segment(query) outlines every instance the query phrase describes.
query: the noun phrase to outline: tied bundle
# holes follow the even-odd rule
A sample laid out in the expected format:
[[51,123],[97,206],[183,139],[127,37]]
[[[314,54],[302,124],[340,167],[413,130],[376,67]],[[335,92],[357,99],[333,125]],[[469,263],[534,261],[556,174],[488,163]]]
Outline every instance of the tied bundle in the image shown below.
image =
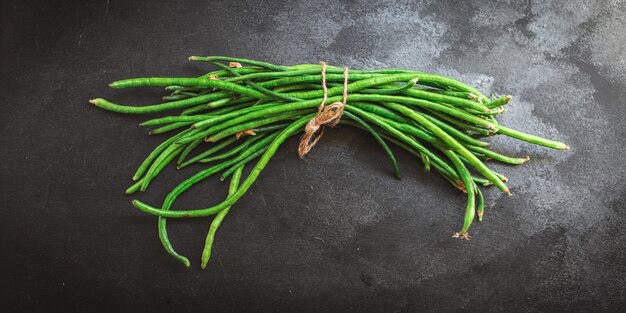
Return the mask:
[[[207,265],[216,231],[233,205],[244,195],[282,144],[290,137],[304,131],[297,151],[302,158],[322,136],[325,127],[344,125],[364,130],[376,140],[388,156],[396,177],[400,178],[399,165],[387,143],[392,143],[418,157],[427,171],[433,169],[453,186],[468,195],[463,225],[453,236],[468,239],[468,230],[476,218],[482,222],[485,204],[480,187],[492,185],[510,195],[506,176],[491,169],[484,162],[489,160],[516,165],[525,163],[530,158],[506,156],[493,150],[482,138],[497,135],[503,135],[545,147],[563,150],[569,148],[565,144],[512,129],[498,123],[496,116],[507,111],[503,107],[511,100],[511,96],[487,97],[475,88],[452,78],[441,75],[397,68],[370,70],[355,70],[319,64],[303,64],[284,66],[253,60],[220,56],[189,58],[214,65],[217,69],[199,77],[187,78],[150,77],[121,80],[109,84],[114,88],[161,86],[173,93],[163,98],[163,103],[144,106],[120,105],[100,98],[89,100],[92,104],[109,111],[130,114],[144,114],[174,111],[174,114],[149,120],[139,125],[151,127],[150,135],[179,131],[156,147],[139,167],[132,179],[136,182],[126,190],[127,195],[145,191],[149,184],[169,163],[176,162],[179,169],[195,164],[208,164],[175,187],[165,198],[160,207],[134,200],[133,205],[144,212],[158,216],[158,232],[162,243],[167,252],[189,267],[189,260],[175,251],[169,240],[166,224],[168,218],[214,217],[207,235],[201,261],[202,269]],[[196,184],[221,172],[221,181],[230,177],[228,196],[220,203],[211,207],[189,210],[170,210],[177,197]],[[257,163],[244,175],[244,168],[255,159]]]

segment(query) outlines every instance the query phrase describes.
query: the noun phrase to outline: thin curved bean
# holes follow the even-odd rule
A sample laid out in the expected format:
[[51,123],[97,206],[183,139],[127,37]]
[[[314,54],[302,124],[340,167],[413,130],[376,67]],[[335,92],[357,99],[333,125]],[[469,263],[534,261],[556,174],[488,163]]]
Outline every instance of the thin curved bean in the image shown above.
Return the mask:
[[[205,240],[205,244],[201,256],[201,268],[205,269],[210,259],[211,253],[216,231],[219,227],[228,213],[231,207],[229,206],[219,213],[215,217],[211,224]],[[231,196],[237,190],[242,173],[243,169],[243,166],[238,166],[234,173],[229,186],[228,195]]]
[[282,131],[274,140],[238,189],[235,193],[222,202],[212,207],[197,210],[175,211],[164,210],[152,207],[138,200],[133,200],[133,205],[139,209],[147,213],[159,216],[171,218],[184,218],[209,216],[217,213],[230,206],[240,199],[255,181],[260,173],[267,164],[278,148],[286,139],[305,125],[316,114],[311,114],[300,119],[293,123]]
[[223,141],[209,149],[184,162],[183,162],[178,165],[178,169],[182,169],[188,165],[193,163],[201,159],[208,157],[214,153],[237,141],[237,138],[234,136],[229,139]]
[[395,175],[397,179],[401,179],[400,171],[399,166],[395,157],[393,153],[389,148],[382,138],[364,121],[355,115],[349,112],[344,111],[344,115],[351,119],[355,121],[359,124],[374,137],[379,144],[380,144],[392,163],[393,170]]
[[469,172],[463,163],[459,158],[454,151],[450,150],[446,150],[444,153],[448,156],[456,168],[462,180],[466,190],[467,194],[467,203],[465,216],[463,226],[462,228],[455,236],[468,239],[470,237],[467,233],[472,223],[475,216],[475,193],[474,189],[475,185],[473,181]]
[[153,129],[149,132],[149,135],[154,135],[161,134],[167,132],[184,127],[188,126],[194,123],[193,121],[189,122],[176,122],[166,125]]
[[233,95],[231,92],[223,91],[220,91],[209,94],[187,99],[146,106],[130,106],[113,103],[101,98],[92,99],[89,102],[97,106],[106,110],[120,113],[133,114],[143,114],[154,113],[168,110],[181,109],[208,102]]
[[198,160],[198,162],[205,163],[222,160],[234,155],[242,150],[247,149],[242,153],[250,153],[255,151],[271,143],[276,137],[279,133],[277,132],[263,137],[257,136],[250,137],[246,143],[231,150],[222,154],[211,157]]
[[189,129],[181,132],[171,137],[167,140],[162,143],[154,149],[142,163],[137,170],[132,178],[134,182],[140,179],[152,163],[162,152],[179,138],[192,131],[193,130]]

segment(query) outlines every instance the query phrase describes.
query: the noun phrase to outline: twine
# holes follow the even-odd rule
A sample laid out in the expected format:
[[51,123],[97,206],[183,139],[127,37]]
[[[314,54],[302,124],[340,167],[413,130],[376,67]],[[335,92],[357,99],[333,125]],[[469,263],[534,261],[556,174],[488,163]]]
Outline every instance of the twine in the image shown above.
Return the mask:
[[335,127],[339,122],[343,114],[347,99],[348,87],[348,68],[344,66],[344,72],[343,97],[341,102],[335,102],[327,106],[325,104],[328,97],[328,90],[326,84],[326,63],[322,61],[321,63],[321,73],[323,93],[323,99],[318,109],[317,115],[306,124],[303,136],[301,138],[298,148],[298,153],[301,158],[311,150],[323,135],[325,126]]

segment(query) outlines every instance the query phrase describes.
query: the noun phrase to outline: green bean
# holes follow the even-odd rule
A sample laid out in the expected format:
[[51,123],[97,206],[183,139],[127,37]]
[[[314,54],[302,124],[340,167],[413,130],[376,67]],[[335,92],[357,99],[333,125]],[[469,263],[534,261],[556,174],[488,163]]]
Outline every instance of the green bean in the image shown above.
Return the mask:
[[253,129],[255,133],[269,132],[283,129],[292,123],[277,123],[279,124],[264,125],[266,126],[257,127]]
[[192,131],[193,130],[189,129],[181,132],[171,137],[167,140],[162,143],[154,149],[142,163],[137,170],[132,179],[135,181],[139,180],[152,163],[162,152],[179,138]]
[[379,89],[366,89],[360,90],[360,93],[371,94],[384,94],[389,95],[402,93],[408,89],[413,88],[416,84],[418,80],[417,78],[414,78],[407,83],[403,85],[398,87]]
[[92,99],[89,102],[97,106],[106,110],[120,113],[133,114],[144,114],[153,113],[175,109],[181,109],[203,103],[205,103],[231,95],[232,93],[224,91],[220,91],[205,95],[182,100],[146,106],[127,106],[113,103],[101,98]]
[[279,114],[271,115],[244,123],[239,124],[235,126],[224,129],[214,134],[206,139],[206,141],[211,142],[219,141],[221,139],[236,133],[257,127],[266,125],[286,119],[303,115],[303,114],[310,113],[312,109],[303,109],[299,110],[295,110]]
[[531,159],[529,157],[523,158],[518,158],[506,156],[490,150],[484,148],[471,145],[465,145],[471,151],[482,153],[486,156],[498,161],[505,163],[511,164],[518,165],[522,164],[526,162]]
[[[321,73],[316,75],[308,75],[292,77],[288,77],[280,78],[272,80],[260,82],[258,85],[267,88],[272,88],[287,85],[307,83],[319,83],[321,80]],[[349,79],[352,81],[359,81],[361,80],[379,77],[383,77],[385,75],[375,74],[353,74],[350,70],[349,75]],[[335,74],[326,74],[327,85],[331,82],[343,82],[344,78],[343,71],[339,73]]]
[[543,146],[561,150],[566,150],[570,147],[563,143],[543,138],[512,129],[501,125],[498,125],[499,133],[506,135],[510,137],[525,141],[531,143]]
[[353,106],[365,111],[393,120],[399,122],[404,123],[408,123],[407,119],[393,111],[385,107],[371,103],[350,101],[348,105]]
[[[189,267],[190,263],[187,257],[181,255],[175,251],[169,239],[169,236],[167,232],[167,219],[159,216],[158,218],[157,227],[159,238],[166,252],[182,263],[187,267]],[[169,209],[169,207],[166,208]]]
[[241,151],[244,151],[244,153],[247,153],[255,151],[268,144],[272,142],[278,134],[278,132],[265,136],[256,136],[250,137],[246,143],[239,146],[229,151],[222,154],[211,157],[198,160],[198,162],[204,163],[213,162],[213,161],[225,159]]
[[254,105],[254,101],[247,102],[235,104],[234,103],[238,101],[232,101],[228,106],[224,107],[208,112],[209,115],[214,116],[218,116],[245,108],[248,108]]
[[[480,100],[488,102],[490,100],[477,89],[452,78],[436,74],[428,73],[417,71],[412,71],[403,69],[399,69],[389,68],[391,69],[356,71],[350,70],[350,77],[357,75],[366,73],[369,74],[398,74],[409,73],[416,74],[419,79],[419,83],[423,85],[432,86],[439,88],[446,87],[451,87],[460,91],[471,92],[478,96]],[[291,69],[313,69],[320,68],[319,64],[304,64],[296,66],[292,66]],[[331,72],[340,68],[331,66],[327,66],[327,72]]]
[[173,144],[165,150],[154,162],[145,175],[142,180],[140,191],[145,191],[152,179],[158,175],[167,164],[172,160],[183,150],[184,146]]
[[[232,165],[247,157],[250,153],[246,152],[241,154],[236,158],[221,163],[201,171],[197,173],[180,184],[169,193],[164,202],[161,211],[173,213],[170,209],[172,204],[179,195],[195,184]],[[167,252],[183,263],[188,267],[189,266],[189,262],[187,258],[177,253],[172,247],[167,231],[167,219],[159,215],[158,224],[159,237],[163,245]]]
[[437,111],[429,109],[423,109],[428,113],[437,117],[461,129],[468,131],[474,132],[482,136],[493,136],[495,133],[487,129],[472,125],[449,116]]
[[[256,73],[244,75],[227,79],[229,81],[240,81],[254,79],[259,79],[282,78],[300,76],[312,74],[316,74],[321,73],[321,67],[311,69],[304,69],[273,72]],[[327,68],[325,73],[343,74],[343,68]],[[351,74],[355,74],[353,71],[349,71],[349,75]],[[316,81],[317,82],[321,81],[321,78]],[[364,75],[362,74],[356,74],[358,75]]]
[[[483,147],[489,145],[489,143],[483,142],[476,139],[465,134],[453,127],[438,119],[427,114],[421,112],[415,111],[415,113],[420,115],[425,118],[451,135],[451,136],[464,142],[470,144]],[[394,104],[397,105],[399,104]]]
[[[279,99],[290,101],[301,101],[302,99],[297,98],[288,96],[265,88],[256,84],[246,78],[245,82],[254,89],[267,95]],[[232,76],[241,77],[237,72],[233,72],[231,68],[225,65],[218,62],[209,62],[209,63],[222,68],[225,70],[230,71],[234,75]]]
[[207,103],[205,103],[185,109],[181,114],[182,115],[190,115],[207,110],[214,108],[222,107],[230,104],[234,102],[233,98],[226,97]]
[[273,91],[283,93],[289,91],[299,90],[308,89],[321,89],[322,87],[318,85],[312,84],[296,84],[292,85],[285,85],[274,88]]
[[167,86],[163,89],[170,91],[169,90],[175,91],[184,90],[188,90],[193,87],[188,87],[173,85],[169,85],[171,86]]
[[[219,227],[228,213],[231,207],[229,206],[217,214],[212,222],[208,232],[205,240],[205,244],[201,256],[201,268],[205,269],[210,259],[211,253],[216,231]],[[239,166],[234,172],[233,176],[230,183],[228,193],[230,197],[237,190],[242,173],[243,169],[243,166]]]
[[428,92],[446,95],[460,98],[469,99],[476,99],[475,95],[473,96],[469,96],[473,94],[471,92],[455,91],[444,90],[427,88],[428,89],[420,89],[427,92]]
[[[181,112],[181,115],[183,115],[187,116],[192,115],[205,111],[209,110],[208,103],[203,103],[186,109]],[[202,113],[205,114],[207,113]]]
[[[202,137],[209,135],[214,132],[220,130],[236,125],[242,122],[257,118],[265,115],[276,114],[289,111],[315,107],[319,105],[321,99],[310,100],[279,105],[267,104],[253,108],[249,111],[245,109],[240,111],[238,115],[228,116],[228,114],[223,116],[225,121],[221,124],[215,126],[201,134],[199,133],[193,137],[188,137],[181,139],[181,143],[189,142]],[[495,128],[494,124],[485,120],[463,112],[459,110],[424,100],[405,97],[382,95],[349,94],[348,101],[352,100],[357,101],[366,101],[370,100],[379,101],[386,101],[406,103],[419,105],[423,107],[431,108],[457,116],[478,124],[487,125],[488,127]],[[330,103],[341,100],[341,96],[335,96],[327,98],[327,102]],[[203,121],[194,124],[192,127],[198,127],[213,124],[214,120],[207,124]]]
[[215,88],[240,94],[249,96],[260,99],[266,99],[268,96],[256,90],[226,81],[214,79],[188,78],[171,78],[149,77],[145,77],[143,78],[134,78],[112,82],[109,86],[117,89],[140,86],[165,86],[173,84],[187,86],[196,86],[208,88]]
[[285,71],[289,69],[282,66],[277,66],[270,63],[253,60],[241,58],[237,58],[222,56],[209,56],[203,57],[197,56],[193,56],[188,59],[194,61],[201,61],[205,62],[214,61],[223,61],[236,62],[253,65],[263,68],[278,71]]
[[484,211],[484,199],[482,193],[478,187],[476,187],[475,190],[476,190],[477,198],[477,206],[476,213],[478,217],[479,222],[482,222]]
[[[499,124],[496,117],[506,111],[505,105],[511,100],[511,96],[485,96],[477,89],[452,78],[436,74],[396,68],[369,70],[349,70],[346,78],[342,67],[307,64],[284,66],[249,59],[220,56],[190,57],[193,61],[201,61],[219,67],[198,77],[140,77],[111,82],[112,89],[145,86],[163,86],[172,93],[162,98],[168,102],[143,106],[121,105],[97,97],[89,102],[108,111],[131,114],[146,114],[176,110],[168,116],[149,119],[140,125],[154,128],[150,135],[175,130],[179,133],[169,137],[149,154],[133,176],[134,184],[125,190],[129,194],[144,190],[175,158],[179,169],[196,162],[217,164],[203,168],[180,183],[168,193],[159,209],[134,199],[133,205],[146,213],[158,216],[158,233],[165,250],[188,267],[190,261],[173,248],[167,232],[167,218],[201,217],[217,214],[208,231],[201,259],[203,269],[209,260],[215,234],[229,210],[248,190],[286,139],[305,129],[305,125],[315,116],[319,106],[339,102],[344,103],[343,116],[338,123],[363,129],[375,138],[389,157],[396,177],[400,178],[398,162],[387,142],[392,142],[420,159],[426,171],[433,169],[456,188],[468,194],[462,227],[455,237],[469,238],[468,231],[476,217],[482,222],[486,202],[479,186],[494,185],[510,195],[505,176],[487,167],[484,162],[489,160],[518,165],[530,159],[507,156],[494,151],[480,138],[499,134],[555,149],[569,149],[563,143],[508,128]],[[196,184],[220,172],[221,181],[232,175],[227,198],[215,205],[197,210],[170,210],[177,198]],[[243,167],[252,161],[256,163],[247,177],[241,182]],[[202,151],[194,153],[203,141],[216,141]],[[238,141],[242,135],[250,137]],[[349,93],[344,100],[344,90]]]
[[454,151],[450,150],[446,150],[445,154],[447,155],[452,162],[456,168],[459,175],[463,181],[463,183],[467,192],[467,203],[465,216],[463,225],[462,229],[454,236],[469,239],[467,232],[471,225],[475,216],[475,193],[474,189],[475,185],[473,181],[469,172],[463,163],[459,158]]
[[[357,81],[347,84],[347,91],[351,93],[374,86],[386,84],[394,82],[405,81],[416,79],[413,73],[409,73],[407,74],[397,74],[375,77]],[[322,98],[324,90],[312,90],[310,91],[306,91],[285,93],[285,95],[302,99]],[[328,96],[343,94],[344,86],[330,87],[327,92]]]
[[383,120],[383,118],[379,117],[355,107],[351,107],[347,106],[346,108],[348,111],[366,119],[377,125],[389,133],[396,138],[404,142],[421,153],[425,154],[432,160],[438,163],[450,173],[454,171],[448,164],[444,162],[438,157],[428,149],[413,138],[404,134],[387,123],[390,120]]
[[237,110],[237,112],[229,112],[225,114],[215,117],[210,120],[203,121],[197,122],[192,125],[192,128],[202,129],[208,126],[215,124],[219,122],[231,120],[247,113],[259,111],[263,109],[275,107],[275,105],[278,103],[273,102],[259,105],[255,105]]
[[[507,182],[509,180],[504,175],[493,170],[489,169],[492,173],[494,175],[503,182]],[[458,157],[468,166],[473,167],[473,165],[468,159],[464,157],[459,155]]]
[[203,140],[196,140],[196,141],[189,143],[184,149],[179,156],[178,161],[177,159],[177,164],[180,165],[187,157],[199,144],[203,143]]
[[[203,114],[205,115],[213,117],[223,114],[235,111],[244,108],[249,107],[254,103],[250,102],[246,103],[242,103],[235,105],[234,106],[231,101],[230,105],[222,108],[205,113]],[[194,112],[194,111],[190,109],[194,109],[196,107],[192,107],[182,112],[181,115],[190,115],[199,112],[199,111]],[[208,110],[210,109],[207,104],[202,104],[204,110]]]
[[[477,89],[452,78],[437,74],[428,73],[417,71],[412,71],[403,69],[389,68],[390,69],[350,71],[350,76],[367,73],[370,74],[399,74],[408,73],[417,74],[420,84],[431,85],[438,87],[451,87],[461,91],[472,92],[485,102],[490,100]],[[319,69],[322,67],[318,64],[304,64],[288,67],[281,67],[263,62],[265,66],[275,67],[278,71],[285,71],[289,69]],[[326,70],[330,73],[334,70],[340,70],[340,68],[332,66],[327,66]],[[246,63],[252,60],[248,60],[241,63]],[[227,59],[214,58],[221,60],[225,60]]]
[[493,101],[489,103],[489,107],[493,109],[494,108],[496,108],[506,104],[512,99],[512,96],[508,95],[506,96],[504,96],[500,97]]
[[450,148],[469,160],[473,166],[475,168],[486,178],[490,180],[496,187],[508,194],[510,194],[509,188],[485,166],[481,161],[462,145],[447,133],[433,123],[418,114],[414,111],[404,106],[391,103],[384,103],[389,107],[413,119],[432,132],[440,139],[446,143]]
[[208,115],[195,115],[193,116],[170,116],[159,118],[148,120],[138,125],[141,126],[153,126],[163,124],[167,124],[177,122],[197,122],[211,117]]
[[185,99],[191,98],[189,96],[180,94],[176,94],[178,95],[174,95],[164,96],[163,95],[162,100],[167,101],[173,101]]
[[[387,135],[381,134],[382,137],[395,144],[412,154],[418,157],[423,163],[426,171],[430,171],[430,166],[434,167],[442,176],[456,188],[458,188],[459,184],[461,183],[456,172],[444,161],[438,158],[438,162],[430,162],[427,155],[413,149],[411,147],[396,139]],[[441,166],[440,164],[446,164],[446,167]],[[452,170],[452,172],[449,171]]]
[[207,104],[207,108],[216,108],[221,107],[227,105],[233,101],[233,99],[231,98],[223,98],[218,100],[212,101]]
[[[260,67],[247,66],[245,67],[237,68],[233,69],[238,73],[242,75],[250,74],[251,73],[265,72],[268,70]],[[231,73],[227,71],[223,70],[219,70],[215,71],[209,72],[197,78],[209,78],[213,75],[222,78],[230,77]]]
[[184,162],[183,162],[178,165],[178,169],[182,169],[188,165],[193,163],[201,159],[208,157],[214,153],[219,151],[229,145],[237,141],[237,138],[234,136],[226,140],[225,140],[216,145],[209,149]]
[[[294,133],[304,126],[316,114],[310,114],[296,121],[282,131],[274,140],[238,189],[235,193],[222,202],[212,207],[197,210],[175,211],[164,210],[152,207],[138,200],[133,200],[133,205],[137,208],[147,213],[159,216],[173,218],[184,218],[209,216],[217,213],[230,206],[240,199],[255,181],[260,173],[267,164],[276,151],[283,142]],[[197,180],[201,177],[206,176],[203,174],[195,174],[186,185]],[[185,188],[184,185],[181,189]]]
[[143,182],[143,179],[139,179],[139,180],[135,182],[135,183],[125,190],[125,194],[129,195],[132,194],[133,194],[139,191],[141,186]]
[[153,129],[149,132],[149,135],[154,135],[161,134],[167,132],[190,125],[194,123],[193,121],[189,122],[176,122]]
[[393,102],[417,106],[421,108],[434,110],[454,117],[495,131],[497,130],[497,126],[492,123],[481,118],[477,117],[455,107],[443,105],[443,104],[415,98],[398,96],[384,95],[370,95],[352,94],[348,96],[348,100],[356,101],[387,102]]
[[399,166],[395,157],[393,153],[389,148],[382,138],[364,121],[357,116],[347,111],[344,111],[344,115],[351,119],[355,121],[359,124],[374,137],[379,144],[380,144],[392,163],[393,170],[395,175],[397,179],[401,179],[400,171]]
[[254,159],[260,156],[266,151],[268,147],[266,146],[265,146],[256,151],[234,165],[232,166],[223,173],[220,178],[221,181],[225,180],[231,173],[237,169],[242,167]]
[[418,89],[414,88],[405,91],[404,90],[404,94],[411,97],[423,99],[434,102],[444,102],[452,105],[456,107],[462,107],[471,108],[476,110],[480,112],[490,112],[490,109],[478,102],[467,99],[460,98],[443,94],[433,93]]

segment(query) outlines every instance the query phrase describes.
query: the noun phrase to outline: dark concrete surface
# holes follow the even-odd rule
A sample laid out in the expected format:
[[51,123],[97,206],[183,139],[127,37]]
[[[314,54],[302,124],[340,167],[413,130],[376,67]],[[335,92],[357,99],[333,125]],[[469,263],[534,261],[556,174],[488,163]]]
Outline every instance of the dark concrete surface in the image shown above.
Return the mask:
[[[3,312],[254,312],[360,312],[472,311],[495,312],[584,312],[623,311],[626,304],[626,186],[625,179],[626,7],[623,1],[428,1],[414,4],[395,1],[176,2],[103,0],[99,1],[2,1],[0,151],[0,295]],[[569,143],[571,151],[553,151],[506,138],[496,138],[493,145],[500,151],[533,158],[520,168],[493,165],[510,177],[511,199],[489,188],[485,221],[472,227],[473,239],[467,242],[450,238],[461,224],[465,198],[434,174],[424,173],[416,159],[397,151],[404,179],[394,180],[384,154],[368,135],[345,127],[330,131],[304,162],[296,156],[296,139],[287,142],[245,197],[234,208],[219,231],[212,262],[206,271],[199,270],[200,251],[210,219],[171,221],[171,237],[178,250],[191,258],[192,268],[184,269],[163,251],[157,238],[155,219],[134,209],[123,192],[135,168],[162,137],[153,138],[136,125],[147,117],[122,116],[93,108],[86,100],[100,96],[128,103],[148,104],[163,94],[157,90],[112,91],[107,88],[108,81],[135,76],[191,76],[207,70],[186,60],[189,55],[233,55],[286,64],[323,61],[358,68],[401,67],[439,72],[470,82],[486,92],[515,95],[502,124]],[[222,199],[227,186],[211,180],[180,199],[176,208],[198,208]],[[166,192],[190,173],[168,168],[140,198],[158,204]]]

